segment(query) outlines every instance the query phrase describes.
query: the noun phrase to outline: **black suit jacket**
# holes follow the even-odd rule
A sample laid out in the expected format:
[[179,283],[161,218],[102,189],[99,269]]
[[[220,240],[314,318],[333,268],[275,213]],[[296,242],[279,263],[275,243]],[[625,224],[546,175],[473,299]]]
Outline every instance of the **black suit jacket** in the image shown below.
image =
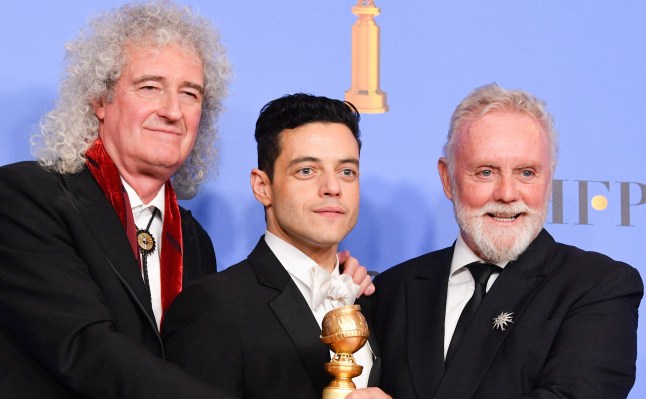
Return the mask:
[[[137,263],[118,217],[91,174],[86,170],[67,176],[47,172],[31,161],[0,167],[0,397],[5,398],[198,398],[214,397],[214,390],[163,359],[163,346]],[[215,254],[208,236],[187,210],[181,210],[184,246],[184,282],[215,271]]]
[[[205,277],[188,286],[177,298],[168,312],[162,332],[167,351],[167,358],[194,375],[211,383],[237,398],[290,398],[309,399],[320,398],[323,389],[332,379],[324,372],[323,363],[330,361],[329,349],[319,340],[321,329],[297,286],[266,244],[263,236],[247,259],[215,275]],[[379,376],[379,357],[376,358],[371,377]],[[374,339],[371,344],[373,352],[378,354]],[[377,380],[370,380],[371,385],[376,385]]]
[[[638,308],[643,292],[642,282],[637,270],[600,254],[557,243],[544,229],[520,258],[505,267],[481,304],[448,370],[444,369],[443,353],[446,294],[453,247],[420,256],[387,270],[375,279],[377,308],[375,325],[382,356],[382,388],[398,399],[417,398],[455,399],[478,398],[593,398],[606,399],[626,397],[635,380],[636,340]],[[493,327],[493,319],[504,312],[513,312],[511,321],[504,330]]]

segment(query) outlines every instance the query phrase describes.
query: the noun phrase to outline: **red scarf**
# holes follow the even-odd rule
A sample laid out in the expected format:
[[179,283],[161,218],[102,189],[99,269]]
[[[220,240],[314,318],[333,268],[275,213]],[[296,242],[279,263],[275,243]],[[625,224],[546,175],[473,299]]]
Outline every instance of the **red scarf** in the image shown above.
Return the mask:
[[[165,205],[162,235],[162,247],[160,262],[161,298],[163,314],[165,314],[169,306],[182,289],[183,259],[183,254],[181,219],[178,203],[170,181],[166,181],[165,186]],[[136,228],[133,215],[128,196],[122,183],[118,169],[105,150],[100,138],[86,151],[87,165],[89,170],[114,208],[125,230],[136,259],[139,261],[139,251],[136,239]]]

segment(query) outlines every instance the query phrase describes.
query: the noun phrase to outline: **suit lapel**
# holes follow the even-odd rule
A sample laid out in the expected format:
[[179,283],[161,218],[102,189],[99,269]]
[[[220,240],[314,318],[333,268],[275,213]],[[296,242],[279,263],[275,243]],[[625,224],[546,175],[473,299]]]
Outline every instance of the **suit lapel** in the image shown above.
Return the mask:
[[117,275],[133,298],[134,302],[139,306],[153,328],[157,330],[156,324],[150,301],[141,277],[140,270],[121,224],[115,212],[96,182],[87,169],[83,169],[80,173],[63,177],[63,183],[67,188],[66,192],[72,204],[77,210],[85,221],[88,228],[94,235],[95,240],[103,251],[107,262]]
[[262,237],[248,259],[256,274],[260,284],[273,288],[279,291],[276,297],[268,304],[291,339],[302,360],[316,392],[321,392],[331,379],[325,375],[323,364],[330,361],[329,349],[319,340],[321,331],[315,318],[297,286],[264,241],[264,237]]
[[380,354],[379,356],[378,351],[378,345],[376,339],[373,333],[369,339],[369,343],[374,355],[373,362],[370,372],[368,380],[368,387],[378,387],[380,384],[381,374],[382,372],[381,367],[382,367]]
[[354,303],[361,306],[361,311],[367,321],[370,333],[368,341],[373,355],[373,364],[371,368],[368,380],[368,387],[376,387],[380,385],[381,369],[381,355],[379,349],[378,343],[376,338],[374,325],[373,323],[374,301],[374,296],[366,297],[367,296],[362,296]]
[[426,262],[427,258],[423,258],[417,268],[417,275],[407,283],[406,290],[406,351],[409,361],[411,377],[417,396],[427,398],[431,396],[440,380],[444,371],[444,320],[448,279],[453,248],[449,248],[442,254],[437,262]]
[[192,219],[191,212],[180,207],[180,211],[182,226],[183,263],[182,282],[182,286],[186,286],[187,283],[201,276],[202,275],[201,271],[203,270],[200,260],[203,252],[199,245],[200,244],[193,224],[189,224],[189,220]]
[[[554,247],[554,241],[544,229],[526,251],[518,260],[507,265],[487,294],[478,310],[455,355],[451,368],[447,370],[436,393],[435,398],[471,398],[484,378],[506,337],[516,324],[521,323],[527,305],[547,276],[549,264],[545,259],[551,258],[550,253]],[[494,327],[493,320],[503,313],[512,313],[513,323],[508,323],[504,330]]]

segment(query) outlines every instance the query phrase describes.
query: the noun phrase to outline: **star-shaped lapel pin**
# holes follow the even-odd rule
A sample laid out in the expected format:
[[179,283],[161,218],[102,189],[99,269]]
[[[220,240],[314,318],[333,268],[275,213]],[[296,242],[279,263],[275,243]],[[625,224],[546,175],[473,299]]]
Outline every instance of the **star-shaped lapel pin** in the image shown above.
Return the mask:
[[496,316],[493,320],[493,325],[492,329],[498,329],[504,332],[509,323],[513,323],[513,312],[501,312],[500,315]]

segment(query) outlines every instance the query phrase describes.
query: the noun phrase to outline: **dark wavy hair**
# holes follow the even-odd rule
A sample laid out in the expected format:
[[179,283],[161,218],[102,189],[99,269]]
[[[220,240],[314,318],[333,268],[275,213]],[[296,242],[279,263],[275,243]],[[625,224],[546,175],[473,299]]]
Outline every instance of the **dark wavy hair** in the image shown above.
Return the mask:
[[269,180],[273,179],[274,164],[280,153],[280,134],[287,129],[293,129],[311,123],[339,123],[345,125],[352,133],[355,138],[360,150],[361,146],[359,125],[360,114],[351,103],[325,97],[302,93],[296,93],[273,100],[266,104],[261,110],[256,123],[255,138],[257,143],[258,161],[258,168],[268,174]]

